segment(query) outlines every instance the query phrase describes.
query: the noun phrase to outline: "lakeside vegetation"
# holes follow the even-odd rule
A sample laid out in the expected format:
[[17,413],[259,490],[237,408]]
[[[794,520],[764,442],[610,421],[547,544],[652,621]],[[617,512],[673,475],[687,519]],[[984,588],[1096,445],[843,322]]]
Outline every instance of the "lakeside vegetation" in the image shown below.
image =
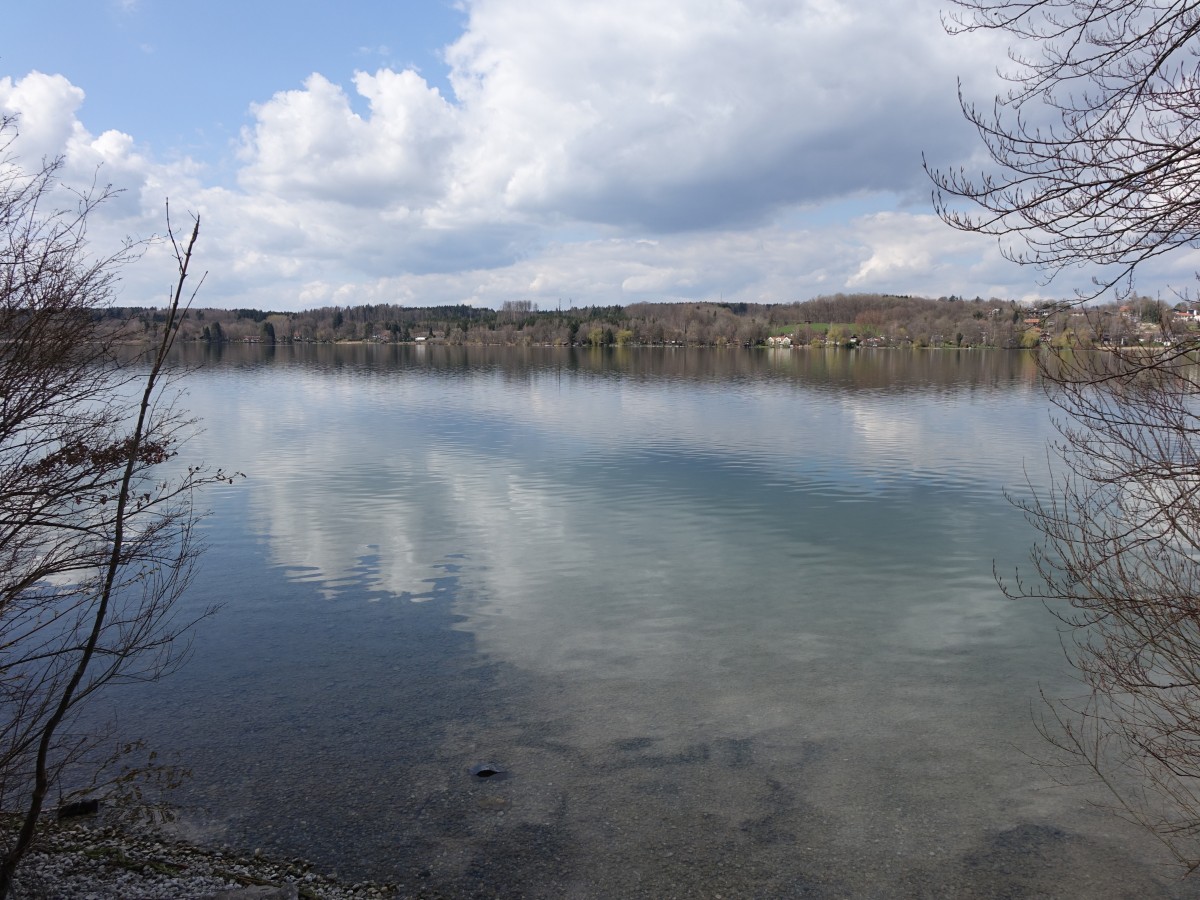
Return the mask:
[[[385,304],[322,308],[300,312],[279,312],[250,309],[191,309],[182,323],[179,340],[215,343],[443,342],[448,344],[588,346],[760,346],[969,347],[1028,348],[1047,342],[1059,347],[1165,342],[1197,328],[1197,313],[1182,303],[1173,308],[1149,298],[1134,298],[1126,304],[1080,308],[1066,302],[1044,301],[1033,305],[998,299],[929,298],[881,294],[838,294],[784,305],[740,302],[651,303],[541,310],[531,301],[511,301],[496,309],[464,305],[409,307]],[[137,336],[153,337],[164,319],[158,309],[112,308],[103,313],[117,322],[131,322]]]

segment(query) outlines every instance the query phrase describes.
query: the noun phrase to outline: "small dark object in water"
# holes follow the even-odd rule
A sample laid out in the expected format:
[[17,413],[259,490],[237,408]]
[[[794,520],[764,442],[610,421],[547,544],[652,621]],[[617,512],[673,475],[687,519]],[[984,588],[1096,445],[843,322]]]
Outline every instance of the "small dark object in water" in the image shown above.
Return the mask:
[[506,774],[502,769],[495,765],[488,763],[474,765],[470,770],[472,775],[481,779],[486,779],[495,776],[502,776]]
[[57,811],[57,818],[61,820],[88,815],[93,815],[98,813],[99,809],[99,799],[91,799],[73,802],[60,806]]

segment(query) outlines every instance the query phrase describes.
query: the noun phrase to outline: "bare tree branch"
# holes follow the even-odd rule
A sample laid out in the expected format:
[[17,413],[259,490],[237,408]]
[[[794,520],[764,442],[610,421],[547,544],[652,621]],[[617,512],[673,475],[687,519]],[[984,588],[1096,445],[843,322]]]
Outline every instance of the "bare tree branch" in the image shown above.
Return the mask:
[[1200,230],[1200,4],[1192,0],[1062,0],[951,0],[957,10],[945,21],[950,31],[1002,30],[1019,41],[1004,75],[1011,88],[985,109],[959,95],[964,115],[975,127],[995,167],[978,177],[959,169],[940,170],[927,167],[934,182],[934,206],[943,220],[957,229],[994,235],[1007,258],[1042,269],[1050,279],[1064,269],[1088,264],[1095,272],[1093,290],[1080,295],[1086,300],[1114,287],[1120,296],[1132,292],[1136,269],[1154,258],[1197,245]]
[[107,316],[118,269],[137,254],[131,245],[108,257],[92,257],[86,239],[87,218],[113,194],[106,188],[75,195],[75,206],[57,207],[59,161],[27,174],[7,155],[14,123],[0,122],[0,255],[0,810],[22,810],[22,828],[0,855],[0,898],[10,892],[19,862],[33,840],[46,799],[64,767],[94,744],[86,736],[68,735],[66,728],[80,704],[104,686],[120,680],[157,678],[174,667],[187,655],[187,630],[204,611],[181,618],[175,604],[189,582],[200,546],[196,539],[194,495],[203,486],[228,476],[175,461],[192,422],[162,391],[168,380],[167,357],[191,296],[184,293],[201,222],[195,218],[187,241],[179,242],[168,217],[168,235],[176,255],[178,275],[166,307],[166,324],[154,346],[132,360],[120,344],[124,324]]

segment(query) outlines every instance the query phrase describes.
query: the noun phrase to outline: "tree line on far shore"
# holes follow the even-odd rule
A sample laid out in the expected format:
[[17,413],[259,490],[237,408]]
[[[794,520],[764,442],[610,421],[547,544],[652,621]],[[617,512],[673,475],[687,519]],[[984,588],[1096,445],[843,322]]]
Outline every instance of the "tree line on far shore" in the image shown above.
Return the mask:
[[[1194,326],[1181,303],[1176,309],[1149,298],[1134,298],[1121,305],[1081,307],[1066,302],[1044,301],[1032,304],[996,299],[865,294],[839,294],[786,304],[735,302],[671,302],[540,310],[534,301],[508,301],[499,309],[461,305],[410,307],[386,304],[322,308],[300,312],[275,312],[252,309],[191,309],[181,324],[179,340],[204,342],[313,343],[358,342],[391,343],[422,342],[493,345],[616,346],[795,346],[972,347],[1026,348],[1049,342],[1057,346],[1161,342]],[[162,313],[155,309],[111,308],[104,315],[133,324],[149,340],[161,326]]]

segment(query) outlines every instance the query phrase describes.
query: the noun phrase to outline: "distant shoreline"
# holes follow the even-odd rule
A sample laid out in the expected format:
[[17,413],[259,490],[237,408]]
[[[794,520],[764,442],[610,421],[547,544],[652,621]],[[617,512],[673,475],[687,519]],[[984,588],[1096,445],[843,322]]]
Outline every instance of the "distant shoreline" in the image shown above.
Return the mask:
[[[180,342],[288,344],[432,344],[502,346],[617,347],[759,347],[773,344],[787,346],[958,349],[976,348],[1025,349],[1047,344],[1057,348],[1149,344],[1200,333],[1200,307],[1169,306],[1148,298],[1133,298],[1126,304],[1082,308],[1072,301],[1043,301],[1032,304],[1000,299],[926,298],[884,294],[835,295],[797,303],[767,304],[744,302],[668,302],[542,310],[530,301],[511,301],[498,310],[464,305],[416,308],[389,304],[321,308],[296,313],[247,309],[189,309],[180,325]],[[113,307],[102,314],[119,337],[152,339],[162,324],[160,310]]]

